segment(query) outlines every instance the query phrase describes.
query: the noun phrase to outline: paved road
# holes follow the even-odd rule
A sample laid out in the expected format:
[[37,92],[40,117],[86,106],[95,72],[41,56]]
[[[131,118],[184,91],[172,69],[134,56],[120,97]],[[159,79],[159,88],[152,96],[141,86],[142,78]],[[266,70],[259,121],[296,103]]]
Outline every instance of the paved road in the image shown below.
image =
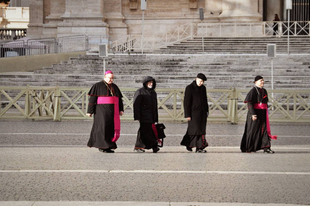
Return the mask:
[[207,125],[207,137],[210,145],[206,154],[189,153],[178,144],[186,130],[186,124],[179,124],[167,123],[165,147],[158,153],[154,155],[150,150],[143,154],[133,153],[133,147],[138,124],[130,122],[122,122],[122,135],[118,143],[118,148],[114,154],[104,154],[93,148],[86,148],[92,121],[65,121],[61,122],[41,121],[37,122],[29,121],[5,121],[1,120],[0,128],[0,206],[5,205],[39,206],[44,205],[166,205],[180,206],[241,205],[310,205],[309,191],[310,187],[310,133],[309,124],[271,124],[272,133],[278,135],[279,139],[273,142],[273,147],[275,154],[265,154],[261,152],[246,154],[240,153],[239,144],[245,125],[215,124]]

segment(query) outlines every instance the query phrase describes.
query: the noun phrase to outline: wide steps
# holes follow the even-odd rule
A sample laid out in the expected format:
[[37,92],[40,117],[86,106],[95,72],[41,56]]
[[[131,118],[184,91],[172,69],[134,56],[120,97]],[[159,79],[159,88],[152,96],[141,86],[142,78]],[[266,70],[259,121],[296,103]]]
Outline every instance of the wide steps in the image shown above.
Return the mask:
[[[180,42],[173,45],[167,46],[167,48],[162,48],[158,53],[215,53],[241,53],[250,54],[248,53],[257,54],[261,54],[266,53],[267,48],[267,44],[277,44],[277,52],[282,53],[287,53],[287,48],[288,42],[287,37],[283,37],[279,38],[275,37],[269,37],[257,38],[253,37],[249,38],[242,38],[238,37],[234,38],[224,38],[209,37],[211,38],[203,37],[195,37],[195,38]],[[295,53],[310,53],[310,37],[296,37],[292,36],[290,39],[290,52]]]
[[[136,88],[141,87],[141,80],[146,76],[153,76],[156,80],[158,84],[158,88],[183,88],[192,81],[199,72],[205,73],[208,78],[207,85],[208,88],[215,88],[226,89],[234,87],[239,88],[247,88],[253,86],[253,77],[258,74],[263,75],[266,81],[266,87],[270,89],[271,81],[271,59],[264,55],[256,55],[240,54],[234,55],[218,54],[176,55],[154,54],[152,55],[110,55],[106,60],[106,69],[110,69],[114,72],[116,77],[115,82],[120,87],[132,87]],[[72,58],[68,61],[64,61],[58,64],[34,72],[4,73],[0,73],[0,78],[1,86],[43,86],[84,87],[89,88],[95,83],[102,80],[103,70],[103,64],[102,59],[97,56],[92,56],[84,55],[77,58]],[[310,76],[310,55],[302,54],[304,55],[278,55],[274,60],[274,78],[275,88],[288,89],[306,89],[310,88],[309,78]]]

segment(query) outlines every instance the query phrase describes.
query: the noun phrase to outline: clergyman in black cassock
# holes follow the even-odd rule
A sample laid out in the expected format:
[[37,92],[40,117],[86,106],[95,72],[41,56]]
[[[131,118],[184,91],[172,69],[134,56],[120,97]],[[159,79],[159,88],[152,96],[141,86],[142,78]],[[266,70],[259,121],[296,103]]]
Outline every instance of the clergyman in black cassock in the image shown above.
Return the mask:
[[134,150],[136,152],[145,152],[145,149],[153,149],[153,152],[156,153],[159,151],[158,144],[158,140],[156,137],[154,132],[155,122],[158,122],[158,113],[157,98],[157,94],[155,90],[156,86],[156,82],[154,78],[147,76],[143,81],[143,87],[139,89],[135,92],[133,105],[134,107],[134,120],[138,120],[140,123],[140,127],[138,131],[137,138]]
[[255,85],[249,92],[243,102],[247,103],[248,111],[247,116],[244,133],[242,139],[240,148],[242,152],[246,152],[248,153],[257,151],[263,149],[265,153],[275,153],[271,149],[271,139],[277,139],[277,136],[272,136],[270,133],[270,129],[268,113],[268,95],[266,89],[263,88],[264,84],[263,77],[258,75],[254,78]]
[[[94,114],[93,124],[89,140],[86,146],[99,148],[99,152],[113,153],[113,150],[117,148],[116,141],[118,139],[120,130],[120,124],[118,130],[116,129],[116,125],[121,123],[116,121],[118,114],[118,120],[119,122],[119,115],[123,115],[123,109],[122,94],[120,90],[117,85],[113,83],[114,78],[114,74],[109,70],[105,72],[103,81],[101,81],[93,85],[88,94],[89,96],[89,103],[88,107],[87,116],[91,117]],[[118,112],[115,106],[118,105]]]
[[206,127],[209,110],[206,87],[203,84],[207,79],[205,75],[201,73],[199,73],[196,78],[191,84],[187,86],[185,90],[184,103],[184,113],[185,117],[188,121],[188,126],[187,131],[180,144],[186,146],[188,151],[193,151],[191,149],[196,147],[196,152],[203,153],[207,151],[205,149],[208,145],[208,143],[205,136],[206,132]]

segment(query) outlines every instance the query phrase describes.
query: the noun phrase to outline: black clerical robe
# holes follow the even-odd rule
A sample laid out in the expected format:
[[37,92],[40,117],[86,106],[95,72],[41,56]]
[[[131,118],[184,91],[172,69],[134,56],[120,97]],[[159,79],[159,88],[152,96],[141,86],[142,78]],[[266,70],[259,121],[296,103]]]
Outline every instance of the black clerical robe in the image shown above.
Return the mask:
[[[244,133],[242,139],[240,148],[242,152],[255,152],[258,150],[271,147],[271,137],[267,130],[268,125],[267,124],[267,120],[268,116],[267,112],[268,95],[266,89],[262,88],[255,87],[250,90],[245,99],[244,102],[247,103],[248,109],[247,117],[245,127]],[[252,115],[257,115],[257,118],[254,122],[252,119]],[[258,109],[259,106],[264,104],[264,109]]]
[[89,140],[87,146],[105,149],[116,149],[117,147],[116,143],[111,141],[114,136],[114,104],[97,104],[98,97],[103,97],[114,96],[118,97],[119,101],[119,111],[123,111],[122,95],[117,85],[113,83],[109,85],[103,81],[97,83],[93,85],[88,94],[89,96],[89,102],[88,109],[87,113],[93,114],[94,118],[93,124]]
[[203,149],[208,146],[208,144],[205,137],[207,120],[209,110],[206,87],[203,85],[199,87],[196,83],[196,81],[194,81],[189,85],[185,88],[184,105],[184,114],[185,118],[191,117],[191,121],[188,121],[188,126],[187,131],[180,144],[188,147],[195,147],[201,149]]

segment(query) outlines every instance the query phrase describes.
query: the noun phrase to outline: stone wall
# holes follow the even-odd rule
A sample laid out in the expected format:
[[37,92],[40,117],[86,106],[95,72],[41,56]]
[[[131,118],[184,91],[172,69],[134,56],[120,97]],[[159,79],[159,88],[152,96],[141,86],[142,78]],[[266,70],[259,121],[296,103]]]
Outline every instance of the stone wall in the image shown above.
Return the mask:
[[[56,37],[83,34],[81,35],[86,35],[109,36],[109,41],[114,41],[123,38],[127,35],[142,33],[142,12],[140,6],[140,0],[94,0],[90,1],[80,0],[31,0],[29,37]],[[147,1],[147,7],[144,13],[144,35],[153,34],[157,38],[166,33],[174,30],[177,26],[192,22],[212,22],[251,21],[258,22],[262,21],[263,7],[263,0],[180,0],[176,1],[168,0],[158,0],[154,1]],[[199,9],[203,9],[204,15],[204,19],[200,20]]]

